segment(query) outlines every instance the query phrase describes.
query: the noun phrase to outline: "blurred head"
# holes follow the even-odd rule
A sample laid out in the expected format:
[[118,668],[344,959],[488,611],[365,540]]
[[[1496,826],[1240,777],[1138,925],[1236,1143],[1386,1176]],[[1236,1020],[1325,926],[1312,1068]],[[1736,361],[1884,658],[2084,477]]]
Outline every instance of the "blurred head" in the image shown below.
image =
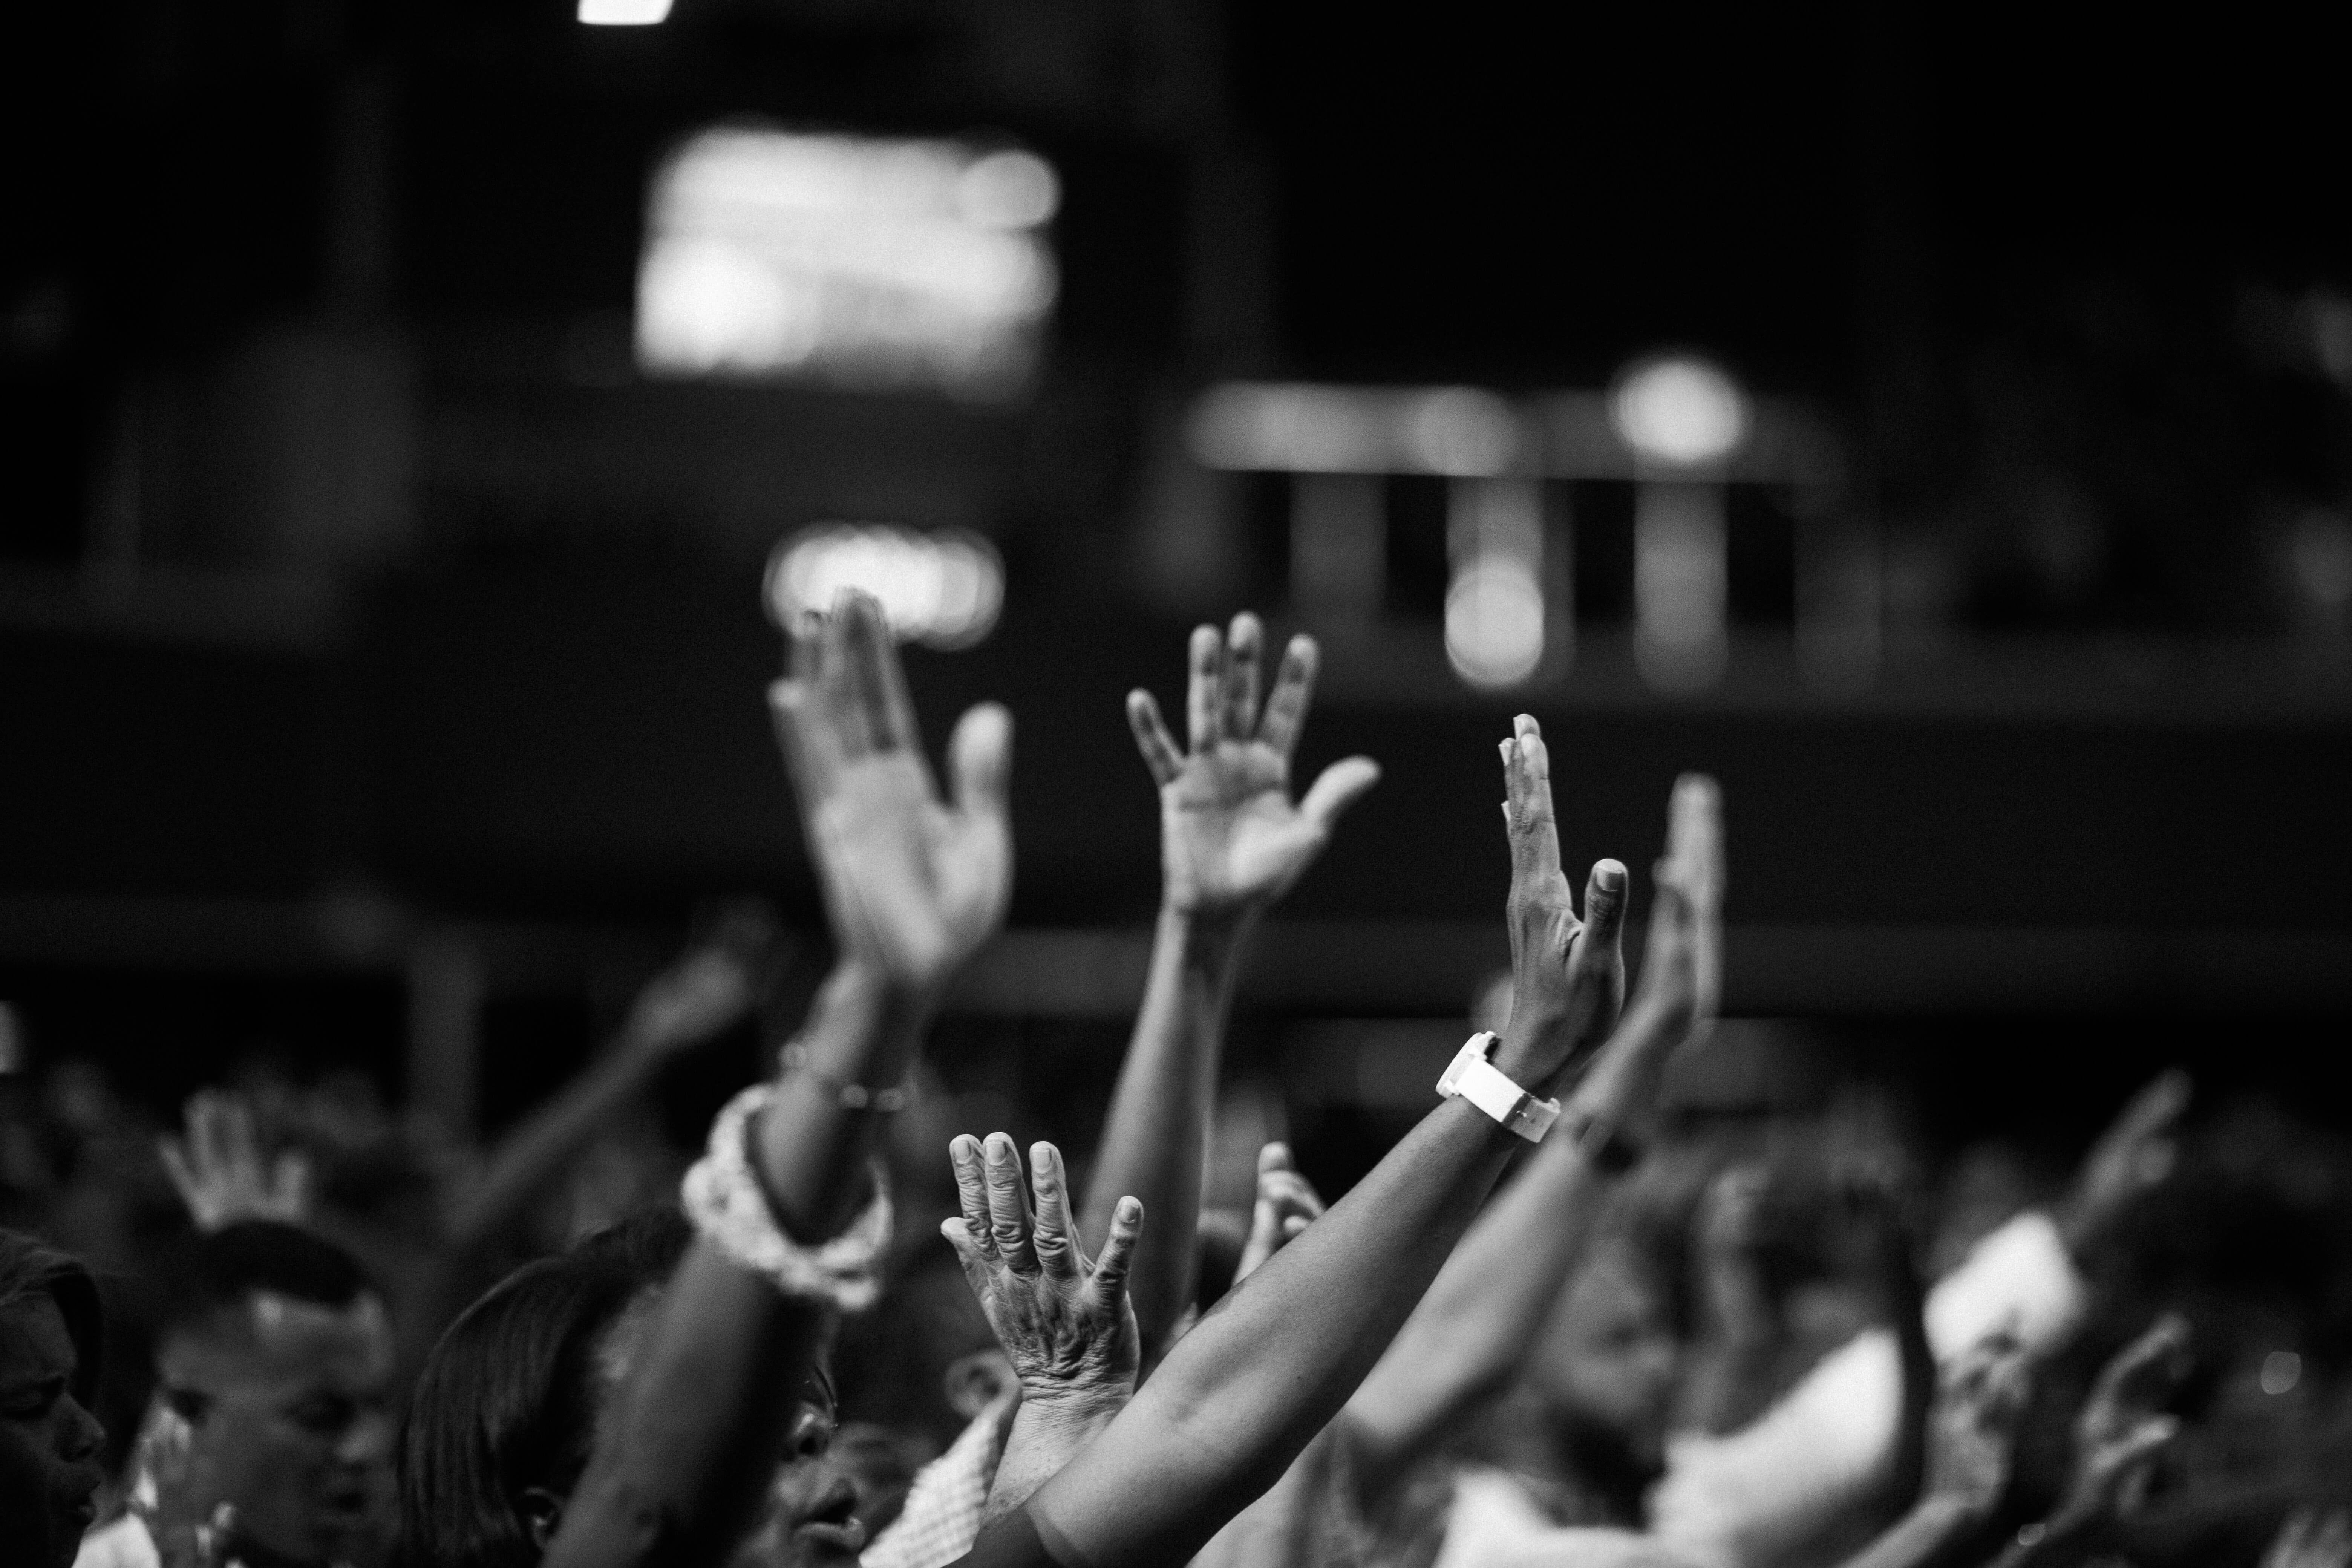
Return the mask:
[[104,1432],[90,1413],[99,1379],[102,1321],[96,1283],[79,1262],[16,1232],[0,1230],[0,1541],[8,1543],[11,1560],[43,1568],[66,1568],[75,1560],[82,1534],[94,1517],[94,1496],[104,1476],[100,1458]]
[[[407,1561],[435,1568],[530,1568],[543,1555],[642,1347],[666,1285],[691,1238],[691,1229],[674,1208],[646,1213],[585,1239],[569,1252],[519,1268],[468,1308],[432,1351],[414,1392],[401,1446],[400,1502],[403,1547]],[[773,1510],[753,1541],[761,1562],[852,1562],[865,1542],[855,1522],[856,1489],[826,1460],[835,1418],[830,1385],[820,1376],[801,1393],[772,1496]]]
[[1604,1239],[1596,1245],[1568,1283],[1530,1349],[1523,1375],[1572,1445],[1591,1460],[1648,1475],[1663,1464],[1664,1441],[1680,1363],[1680,1335],[1670,1291],[1638,1247],[1622,1239]]
[[157,1341],[158,1387],[142,1436],[143,1458],[162,1510],[178,1517],[207,1518],[223,1502],[235,1507],[237,1541],[254,1553],[299,1564],[381,1562],[389,1548],[393,1518],[390,1394],[394,1346],[383,1301],[349,1253],[309,1231],[277,1222],[248,1220],[200,1237]]

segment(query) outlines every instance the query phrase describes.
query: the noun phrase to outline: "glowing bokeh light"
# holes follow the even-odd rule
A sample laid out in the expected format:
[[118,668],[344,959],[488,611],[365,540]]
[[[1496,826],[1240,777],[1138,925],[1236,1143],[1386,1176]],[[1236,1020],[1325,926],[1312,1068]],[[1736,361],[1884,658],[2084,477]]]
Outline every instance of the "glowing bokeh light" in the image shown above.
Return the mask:
[[780,544],[769,562],[764,597],[770,618],[781,627],[793,627],[809,614],[829,610],[845,589],[858,589],[874,595],[897,638],[950,650],[975,646],[992,631],[1003,605],[1003,578],[1001,556],[985,538],[961,529],[923,531],[871,523],[822,523],[803,531]]
[[1635,364],[1622,376],[1609,397],[1610,418],[1618,437],[1641,458],[1669,467],[1695,467],[1717,462],[1730,456],[1746,438],[1751,423],[1747,399],[1728,375],[1710,363],[1685,356],[1660,356]]
[[647,26],[659,24],[666,20],[671,9],[671,0],[579,0],[577,17],[581,23],[598,26]]
[[1543,657],[1545,642],[1545,601],[1535,573],[1523,562],[1498,555],[1477,555],[1464,563],[1454,574],[1447,593],[1444,609],[1444,645],[1451,667],[1465,682],[1484,689],[1517,685],[1533,673]]

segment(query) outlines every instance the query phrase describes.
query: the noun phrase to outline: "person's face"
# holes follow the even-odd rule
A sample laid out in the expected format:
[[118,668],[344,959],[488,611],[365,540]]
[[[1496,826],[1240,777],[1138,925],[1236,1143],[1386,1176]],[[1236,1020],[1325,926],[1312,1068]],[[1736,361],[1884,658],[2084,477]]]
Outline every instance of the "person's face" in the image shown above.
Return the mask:
[[735,1568],[836,1568],[856,1563],[867,1542],[866,1526],[857,1515],[861,1494],[850,1473],[830,1452],[836,1420],[830,1386],[814,1377],[800,1394],[786,1449],[772,1488],[770,1516],[736,1553]]
[[46,1568],[69,1568],[95,1513],[94,1495],[104,1476],[100,1460],[103,1429],[70,1392],[79,1357],[61,1312],[46,1294],[0,1311],[0,1542],[7,1542],[11,1562],[21,1561]]
[[371,1564],[383,1558],[389,1544],[394,1500],[389,1389],[394,1352],[383,1307],[371,1293],[341,1309],[257,1291],[242,1311],[166,1341],[159,1358],[162,1387],[150,1425],[150,1462],[168,1505],[201,1520],[224,1501],[235,1506],[238,1538],[294,1563]]
[[1612,1249],[1600,1252],[1572,1278],[1530,1351],[1528,1381],[1560,1415],[1580,1427],[1607,1434],[1645,1466],[1659,1461],[1679,1363],[1679,1342],[1662,1298],[1628,1260]]

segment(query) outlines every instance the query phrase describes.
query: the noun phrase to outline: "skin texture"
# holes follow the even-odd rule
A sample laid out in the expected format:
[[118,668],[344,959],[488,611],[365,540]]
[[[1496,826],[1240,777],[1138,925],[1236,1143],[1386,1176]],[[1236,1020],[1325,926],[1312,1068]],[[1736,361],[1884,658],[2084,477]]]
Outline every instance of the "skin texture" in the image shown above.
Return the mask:
[[1150,692],[1138,689],[1127,699],[1129,725],[1160,798],[1163,887],[1146,989],[1082,1210],[1087,1243],[1102,1246],[1119,1200],[1135,1195],[1155,1219],[1139,1245],[1131,1289],[1148,1366],[1157,1363],[1194,1297],[1195,1231],[1207,1130],[1234,976],[1257,918],[1297,881],[1322,851],[1340,814],[1377,782],[1379,768],[1367,757],[1350,757],[1328,766],[1295,805],[1290,795],[1292,757],[1310,704],[1319,657],[1312,637],[1293,637],[1261,709],[1259,686],[1265,633],[1256,616],[1244,612],[1222,634],[1212,625],[1194,628],[1188,649],[1187,741],[1179,748]]
[[[750,1159],[781,1228],[804,1246],[841,1234],[868,1199],[876,1117],[845,1105],[840,1085],[894,1088],[903,1079],[940,990],[1001,921],[1010,890],[1011,844],[1006,808],[1012,722],[1003,708],[985,704],[964,714],[948,747],[950,789],[943,799],[923,754],[887,626],[871,598],[845,594],[831,618],[802,627],[793,639],[791,677],[770,689],[770,705],[840,956],[800,1037],[807,1067],[781,1076],[772,1103],[749,1131]],[[545,1561],[558,1568],[678,1561],[725,1562],[782,1506],[795,1546],[817,1544],[809,1525],[829,1521],[838,1492],[793,1481],[789,1465],[806,1422],[801,1405],[772,1394],[810,1380],[830,1321],[824,1303],[787,1297],[709,1241],[697,1240],[664,1293],[580,1483],[553,1522]],[[852,1552],[846,1531],[824,1545]]]
[[[1342,1405],[1395,1333],[1480,1207],[1519,1140],[1465,1101],[1443,1100],[1348,1194],[1224,1298],[1176,1347],[1116,1419],[1031,1500],[1025,1513],[1059,1558],[1102,1565],[1185,1562],[1226,1521],[1276,1481]],[[1572,915],[1549,921],[1536,941],[1516,943],[1519,994],[1543,994],[1559,1005],[1554,1017],[1535,1007],[1516,1014],[1495,1057],[1496,1066],[1537,1092],[1549,1092],[1578,1056],[1577,1016],[1613,1007],[1613,998],[1583,999],[1570,977],[1576,973],[1609,977],[1610,964],[1570,960],[1612,945],[1622,900],[1602,889],[1591,938]],[[1522,716],[1505,756],[1513,807],[1513,912],[1549,892],[1529,885],[1541,862],[1538,845],[1523,844],[1540,822],[1553,879],[1559,879],[1546,773],[1522,766],[1524,739],[1537,736],[1534,720]]]
[[79,1359],[63,1317],[53,1300],[42,1294],[0,1310],[0,1539],[10,1560],[40,1568],[69,1568],[93,1514],[95,1491],[104,1478],[99,1460],[103,1429],[69,1391]]
[[293,1563],[378,1563],[387,1558],[394,1516],[390,1396],[395,1352],[383,1303],[369,1294],[341,1309],[257,1291],[242,1310],[168,1337],[158,1352],[159,1392],[142,1431],[142,1458],[157,1487],[156,1525],[162,1537],[210,1520],[223,1502],[235,1509],[235,1540]]
[[1015,1509],[1118,1413],[1133,1392],[1140,1363],[1140,1338],[1127,1287],[1143,1211],[1131,1196],[1118,1204],[1102,1255],[1090,1260],[1079,1244],[1062,1157],[1051,1143],[1033,1144],[1031,1186],[1024,1192],[1019,1154],[1009,1137],[999,1131],[982,1143],[966,1134],[950,1147],[962,1214],[941,1224],[976,1297],[1014,1369],[1022,1395],[987,1501],[987,1519]]

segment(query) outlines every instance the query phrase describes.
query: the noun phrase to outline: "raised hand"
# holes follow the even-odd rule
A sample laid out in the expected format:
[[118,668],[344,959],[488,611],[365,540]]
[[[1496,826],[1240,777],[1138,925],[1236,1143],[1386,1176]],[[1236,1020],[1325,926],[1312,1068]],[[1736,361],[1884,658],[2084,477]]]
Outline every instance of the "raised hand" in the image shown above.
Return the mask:
[[1613,858],[1596,862],[1587,883],[1585,918],[1580,920],[1561,863],[1550,788],[1548,752],[1537,721],[1524,713],[1516,719],[1514,737],[1500,743],[1507,796],[1504,809],[1512,856],[1512,874],[1507,910],[1513,961],[1513,1002],[1496,1065],[1531,1091],[1599,1047],[1614,1027],[1623,998],[1624,971],[1621,938],[1626,895],[1626,868]]
[[1257,1161],[1257,1187],[1251,1228],[1234,1273],[1234,1285],[1237,1285],[1323,1214],[1326,1206],[1313,1185],[1295,1167],[1289,1147],[1278,1142],[1263,1145]]
[[2077,1248],[2108,1225],[2133,1199],[2168,1176],[2178,1156],[2174,1128],[2190,1100],[2193,1086],[2189,1073],[2176,1068],[2156,1077],[2135,1095],[2086,1156],[2061,1218],[2070,1244]]
[[2017,1338],[2004,1331],[1994,1332],[1956,1359],[1946,1372],[1929,1418],[1924,1496],[1970,1519],[1982,1519],[1997,1505],[2009,1482],[2015,1443],[2032,1390],[2026,1352]]
[[1013,1362],[1024,1401],[1093,1418],[1117,1411],[1133,1392],[1140,1363],[1140,1339],[1127,1292],[1128,1273],[1142,1218],[1141,1205],[1131,1197],[1119,1201],[1100,1258],[1089,1262],[1081,1246],[1061,1155],[1054,1145],[1042,1142],[1032,1146],[1033,1174],[1026,1193],[1019,1153],[1009,1136],[997,1131],[983,1143],[965,1134],[950,1145],[962,1213],[941,1223],[988,1321]]
[[260,1152],[251,1108],[240,1095],[207,1089],[192,1097],[184,1108],[185,1137],[166,1135],[158,1141],[158,1152],[171,1181],[199,1230],[212,1231],[239,1221],[263,1219],[299,1225],[310,1212],[310,1170],[307,1156],[289,1150],[267,1162]]
[[775,942],[774,930],[765,912],[753,905],[730,911],[709,940],[696,946],[645,986],[632,1007],[625,1034],[640,1048],[662,1054],[692,1047],[712,1037],[749,1013],[756,999],[761,954]]
[[2308,1507],[2291,1514],[2263,1557],[2263,1568],[2346,1568],[2352,1563],[2352,1517],[2340,1508],[2322,1513]]
[[897,652],[879,607],[868,595],[845,592],[832,615],[794,632],[792,676],[771,686],[770,702],[837,941],[846,956],[870,963],[893,984],[925,994],[938,989],[1001,924],[1009,897],[1012,857],[1006,798],[1012,730],[1011,715],[998,704],[980,704],[961,716],[949,743],[951,801],[943,803],[923,755]]
[[1236,615],[1223,637],[1211,626],[1195,627],[1190,642],[1187,705],[1189,745],[1179,752],[1150,692],[1138,689],[1128,695],[1127,712],[1139,749],[1160,791],[1165,898],[1170,908],[1191,915],[1239,916],[1261,909],[1285,892],[1320,852],[1339,815],[1379,780],[1379,768],[1369,757],[1349,757],[1327,767],[1295,806],[1289,795],[1291,757],[1312,696],[1318,655],[1311,637],[1293,637],[1261,714],[1258,697],[1264,629],[1255,615]]
[[2063,1510],[2072,1515],[2104,1515],[2136,1509],[2145,1487],[2149,1461],[2180,1430],[2179,1418],[2159,1412],[2189,1371],[2189,1326],[2178,1314],[2167,1313],[2111,1361],[2102,1372],[2076,1420],[2074,1466]]

